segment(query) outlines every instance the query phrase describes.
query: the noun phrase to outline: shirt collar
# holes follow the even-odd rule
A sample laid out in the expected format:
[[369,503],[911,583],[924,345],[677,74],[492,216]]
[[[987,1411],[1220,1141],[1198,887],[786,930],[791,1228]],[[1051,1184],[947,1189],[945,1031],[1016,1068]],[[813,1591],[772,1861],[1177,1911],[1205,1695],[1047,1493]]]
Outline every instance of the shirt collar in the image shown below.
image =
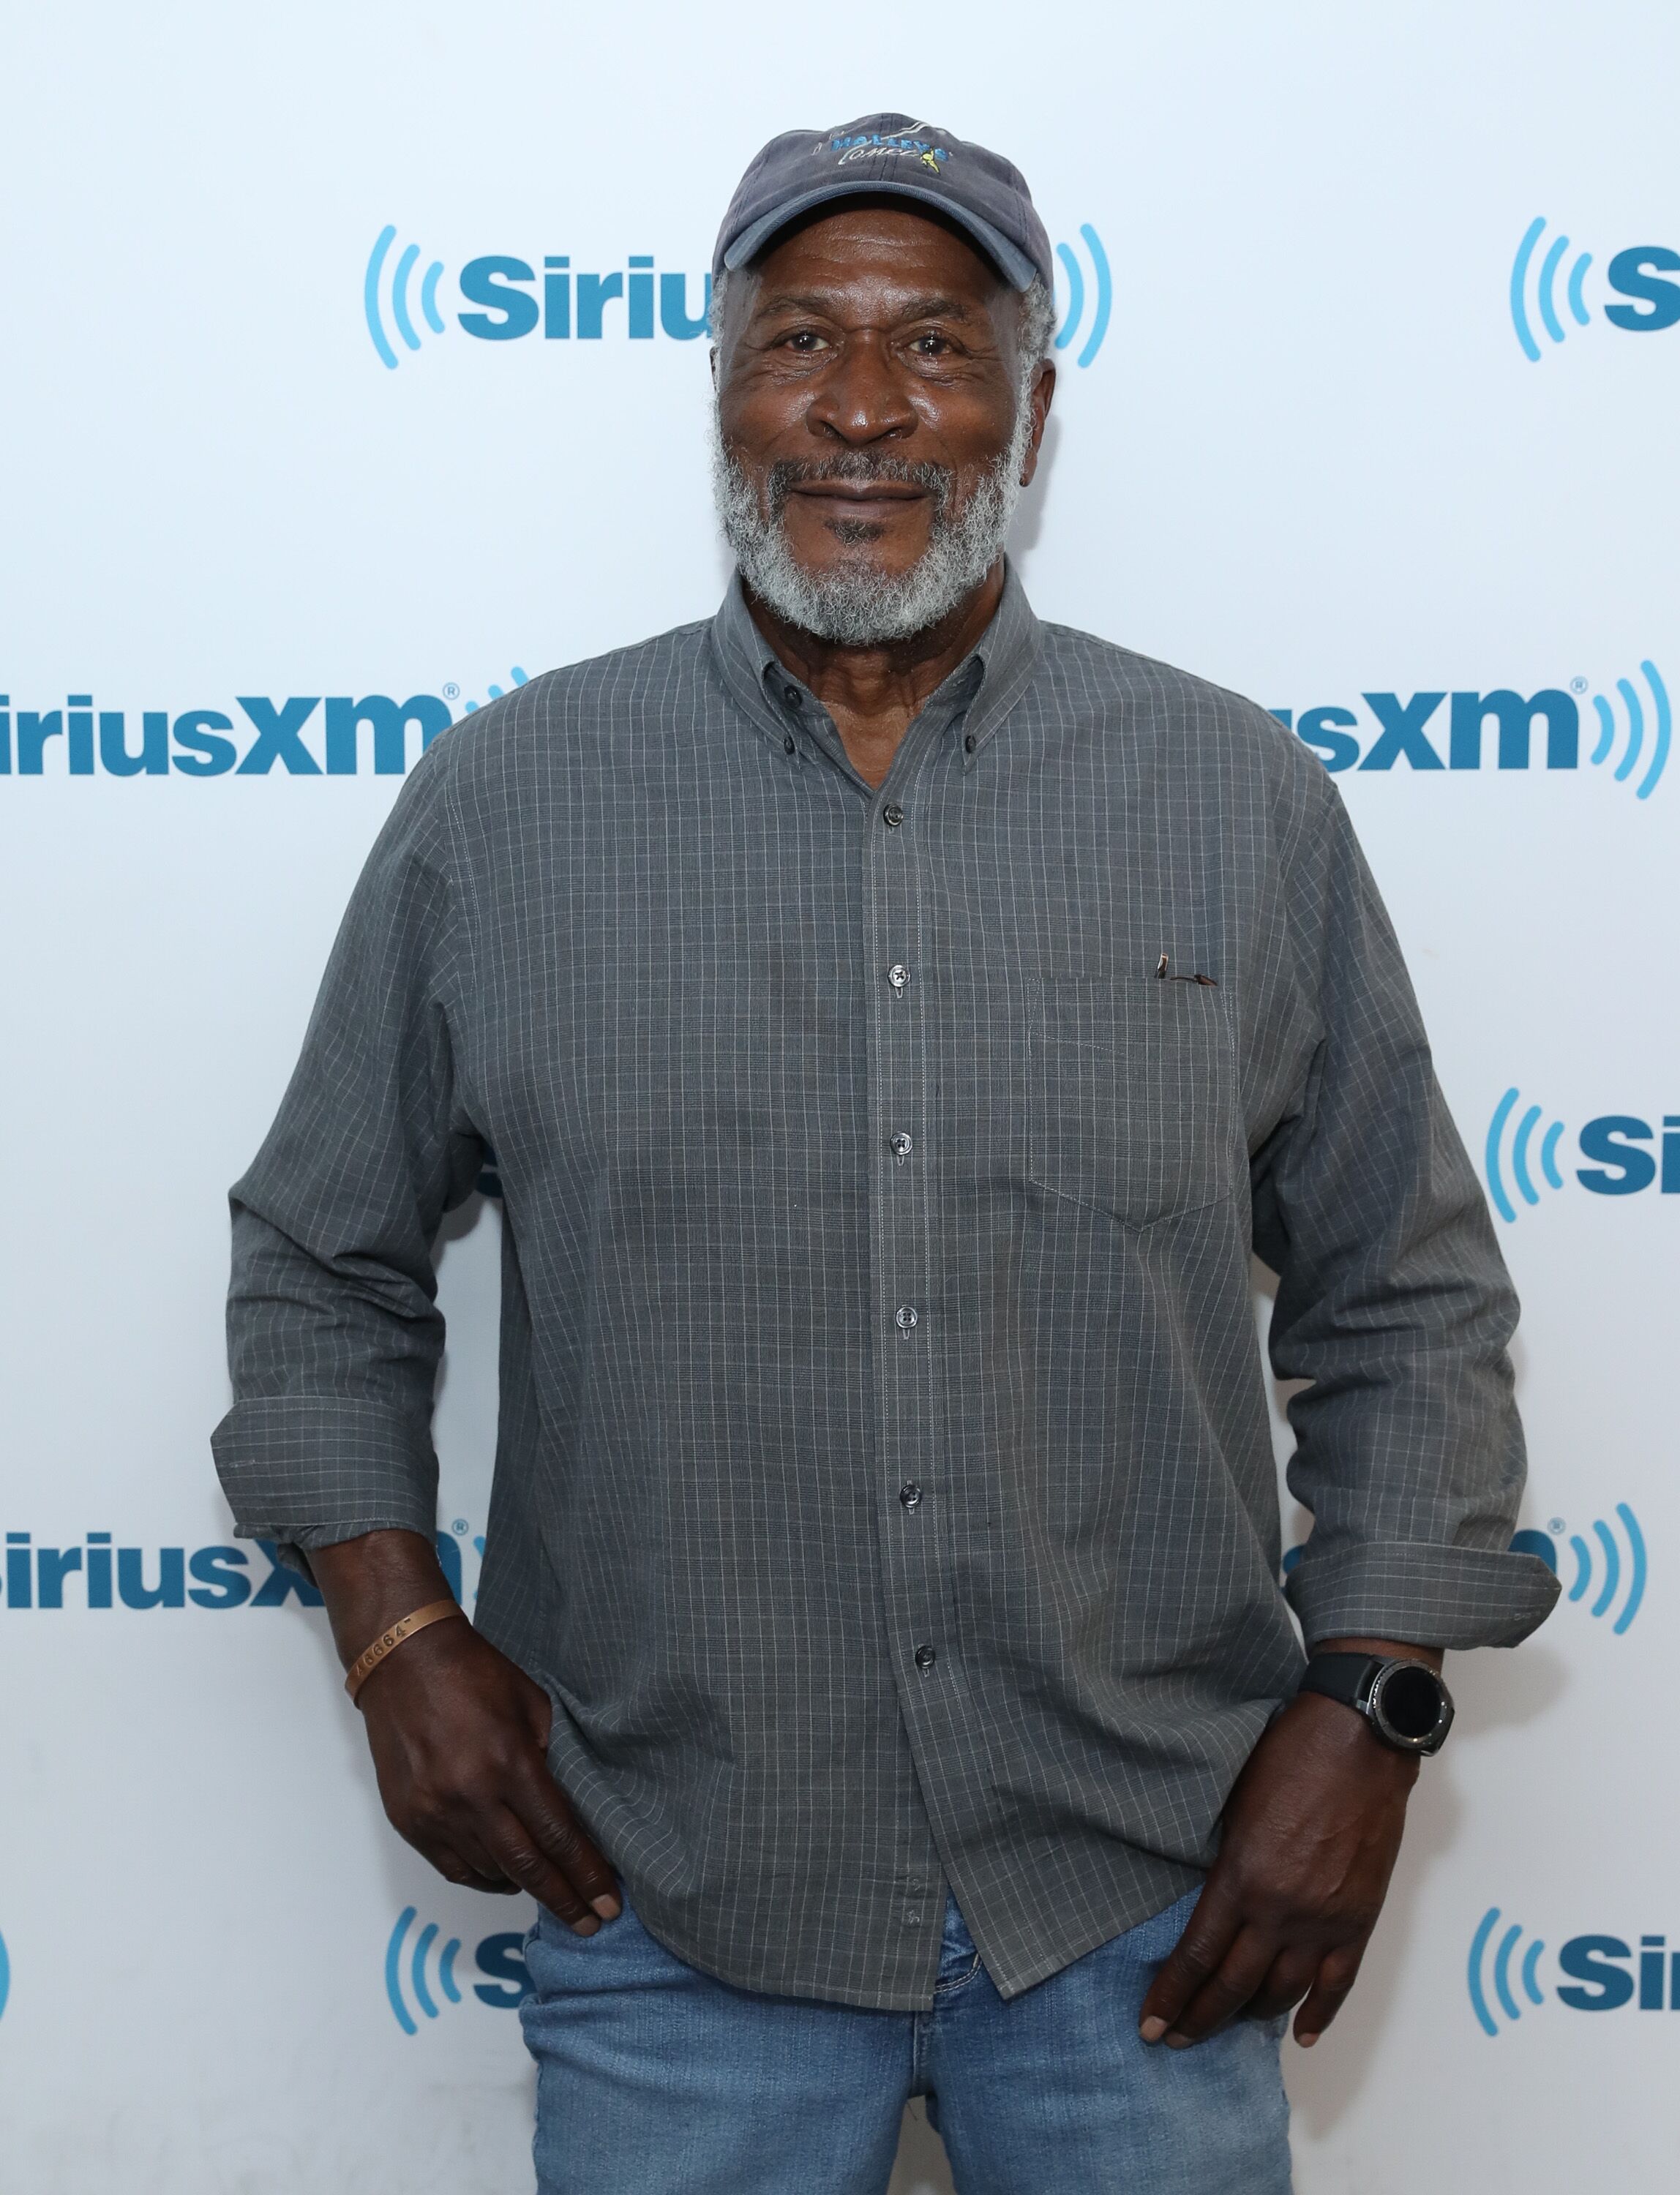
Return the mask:
[[[1025,689],[1042,643],[1042,632],[1012,562],[1006,558],[1003,592],[996,614],[973,648],[931,698],[926,708],[946,710],[955,701],[965,707],[964,762],[969,765]],[[732,577],[710,630],[714,660],[727,688],[760,729],[783,745],[817,706],[805,686],[785,668],[750,616],[738,572]]]

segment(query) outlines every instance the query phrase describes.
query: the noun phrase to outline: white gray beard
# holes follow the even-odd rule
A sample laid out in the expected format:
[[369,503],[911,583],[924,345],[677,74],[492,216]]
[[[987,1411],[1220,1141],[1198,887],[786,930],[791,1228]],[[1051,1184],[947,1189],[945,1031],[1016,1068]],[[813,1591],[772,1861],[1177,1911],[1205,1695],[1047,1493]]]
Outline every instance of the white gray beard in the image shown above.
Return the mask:
[[1019,477],[1031,431],[1032,413],[1023,386],[1010,444],[987,471],[956,519],[949,517],[946,499],[936,496],[928,548],[909,572],[884,573],[861,559],[828,573],[812,574],[798,562],[788,542],[781,514],[765,517],[758,493],[724,445],[716,404],[712,413],[712,467],[714,498],[724,535],[750,589],[778,616],[815,637],[840,645],[879,646],[922,632],[947,617],[984,579],[1001,555],[1022,491]]

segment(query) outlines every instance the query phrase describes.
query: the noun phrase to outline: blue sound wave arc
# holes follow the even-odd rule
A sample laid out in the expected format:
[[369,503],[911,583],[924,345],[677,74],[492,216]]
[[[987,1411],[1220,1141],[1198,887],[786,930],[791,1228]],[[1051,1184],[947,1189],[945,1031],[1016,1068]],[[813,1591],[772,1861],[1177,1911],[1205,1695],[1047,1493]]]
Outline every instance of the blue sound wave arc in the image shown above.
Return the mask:
[[1533,1943],[1524,1958],[1521,1970],[1521,1979],[1525,1992],[1533,2004],[1538,2007],[1544,2002],[1544,1993],[1537,1983],[1536,1972],[1539,1961],[1544,1950],[1544,1941],[1537,1939]]
[[1671,706],[1666,687],[1654,663],[1645,659],[1639,665],[1651,689],[1656,717],[1655,739],[1651,760],[1645,776],[1635,795],[1642,800],[1648,798],[1661,777],[1668,759],[1672,729]]
[[[1533,256],[1547,225],[1544,216],[1535,217],[1523,234],[1512,262],[1509,289],[1509,305],[1512,323],[1522,351],[1531,362],[1538,362],[1543,354],[1529,317],[1527,282]],[[1556,285],[1564,259],[1570,248],[1570,238],[1561,233],[1553,239],[1541,261],[1535,283],[1534,301],[1544,331],[1553,343],[1562,343],[1567,333],[1556,305]],[[1568,270],[1564,293],[1570,315],[1577,326],[1586,326],[1592,317],[1582,291],[1586,274],[1592,263],[1591,253],[1579,252]]]
[[1582,297],[1582,285],[1587,270],[1592,263],[1592,255],[1584,251],[1578,258],[1571,271],[1567,289],[1567,299],[1572,315],[1579,326],[1585,326],[1589,323],[1591,315]]
[[[1644,761],[1644,774],[1634,789],[1637,799],[1648,799],[1666,772],[1673,739],[1672,711],[1666,687],[1654,662],[1644,658],[1638,665],[1650,693],[1648,706],[1632,679],[1622,677],[1614,683],[1625,717],[1626,746],[1611,774],[1617,783],[1627,783]],[[1591,698],[1599,730],[1588,760],[1598,767],[1609,761],[1615,746],[1619,719],[1614,705],[1606,694],[1596,694]],[[1652,731],[1648,751],[1647,746],[1648,722]]]
[[1616,782],[1625,782],[1631,774],[1642,746],[1643,734],[1643,712],[1637,690],[1629,679],[1623,678],[1617,680],[1617,686],[1628,712],[1630,732],[1627,752],[1614,773]]
[[1647,1553],[1642,1535],[1635,1515],[1625,1502],[1617,1504],[1616,1512],[1628,1535],[1631,1554],[1631,1580],[1628,1600],[1622,1612],[1612,1628],[1615,1636],[1624,1635],[1634,1619],[1642,1601],[1647,1579]]
[[1606,1564],[1605,1581],[1591,1611],[1595,1617],[1601,1617],[1608,1612],[1619,1583],[1621,1565],[1619,1551],[1608,1526],[1602,1519],[1595,1523],[1594,1530],[1602,1548]]
[[[512,683],[516,688],[528,683],[528,675],[522,666],[516,665],[510,669]],[[492,683],[487,688],[488,697],[492,701],[502,698],[505,690],[499,685]],[[476,712],[481,705],[476,700],[469,699],[463,703],[464,714]]]
[[1493,1979],[1495,1991],[1500,2004],[1509,2018],[1514,2020],[1521,2018],[1521,2009],[1510,1990],[1509,1968],[1511,1955],[1522,1933],[1521,1924],[1511,1924],[1501,1939],[1494,1961]]
[[1499,1215],[1510,1224],[1515,1221],[1516,1213],[1504,1185],[1500,1161],[1500,1142],[1506,1122],[1519,1098],[1519,1091],[1514,1086],[1506,1092],[1496,1108],[1487,1134],[1485,1149],[1485,1169],[1492,1200]]
[[462,1994],[454,1979],[453,1969],[455,1959],[461,1948],[460,1939],[452,1938],[446,1945],[440,1962],[439,1979],[445,1996],[450,2002],[458,2004],[463,2002]]
[[1510,285],[1510,307],[1513,325],[1522,350],[1532,362],[1538,362],[1542,354],[1529,327],[1525,301],[1527,274],[1533,250],[1546,225],[1544,216],[1536,218],[1525,233],[1514,259]]
[[1089,223],[1081,225],[1080,233],[1091,256],[1097,283],[1097,304],[1091,333],[1077,360],[1080,368],[1088,367],[1096,355],[1107,331],[1111,310],[1112,291],[1109,264],[1099,236]]
[[1564,1123],[1559,1120],[1552,1124],[1543,1140],[1540,1156],[1544,1177],[1553,1190],[1561,1190],[1565,1184],[1556,1163],[1556,1152],[1564,1130]]
[[1519,1125],[1512,1146],[1511,1161],[1512,1169],[1519,1191],[1530,1206],[1537,1205],[1539,1200],[1538,1190],[1534,1188],[1527,1167],[1527,1145],[1531,1136],[1541,1116],[1541,1108],[1536,1104],[1528,1109]]
[[0,2016],[3,2015],[9,1994],[10,1980],[9,1960],[3,1936],[0,1936]]
[[[368,331],[378,354],[388,369],[395,369],[400,360],[387,332],[380,304],[380,291],[386,261],[396,234],[395,224],[389,224],[378,233],[364,275],[363,305]],[[412,353],[421,349],[421,338],[410,309],[409,284],[420,257],[420,246],[411,244],[400,253],[392,276],[390,295],[390,317],[403,345]],[[419,307],[426,326],[436,335],[445,332],[445,324],[436,305],[436,287],[444,270],[442,261],[434,261],[426,269],[419,286]]]
[[1069,308],[1063,328],[1055,339],[1054,349],[1065,350],[1074,340],[1083,310],[1084,286],[1082,272],[1070,246],[1059,243],[1056,247],[1057,256],[1061,262],[1069,285]]
[[1554,342],[1563,342],[1565,331],[1556,315],[1552,293],[1552,286],[1558,265],[1568,245],[1568,237],[1560,234],[1551,245],[1542,264],[1539,283],[1539,302],[1543,325]]
[[428,1923],[416,1940],[410,1968],[411,1981],[416,1999],[423,2013],[430,2019],[438,2018],[438,2008],[430,1994],[424,1973],[424,1962],[426,1955],[439,1933],[436,1923]]
[[417,1917],[417,1910],[411,1905],[404,1909],[393,1929],[387,1948],[384,1974],[388,1999],[399,2025],[406,2034],[412,2036],[418,2032],[417,2025],[402,1997],[400,1986],[400,1962],[404,1939],[410,1927]]
[[1594,707],[1599,719],[1600,729],[1599,736],[1590,757],[1590,762],[1594,765],[1602,765],[1611,752],[1615,735],[1615,720],[1610,704],[1603,695],[1594,695]]
[[1485,2032],[1491,2037],[1497,2037],[1499,2029],[1487,2003],[1482,1984],[1482,1965],[1487,1945],[1500,1917],[1499,1908],[1489,1908],[1474,1935],[1469,1957],[1467,1980],[1472,2008]]
[[1572,1535],[1569,1543],[1576,1559],[1577,1568],[1575,1578],[1567,1596],[1573,1604],[1584,1599],[1591,1581],[1591,1553],[1585,1541],[1579,1535]]
[[364,283],[364,309],[369,332],[378,355],[388,368],[394,370],[399,362],[385,335],[378,312],[378,286],[385,257],[396,234],[395,225],[387,225],[379,233],[368,262]]
[[407,284],[419,256],[419,245],[411,244],[401,255],[395,273],[392,291],[392,314],[399,333],[410,351],[418,351],[421,341],[409,318],[407,297]]
[[423,315],[434,333],[445,332],[445,324],[436,307],[436,296],[438,281],[444,271],[442,262],[434,262],[429,268],[423,279],[420,296]]
[[[1095,303],[1091,326],[1075,362],[1081,368],[1088,367],[1095,358],[1107,333],[1112,309],[1112,281],[1110,263],[1098,233],[1090,223],[1083,223],[1078,231],[1090,259],[1095,290]],[[1078,336],[1083,318],[1087,296],[1086,277],[1075,251],[1064,242],[1056,245],[1056,255],[1068,285],[1068,308],[1053,346],[1059,352],[1068,349]]]

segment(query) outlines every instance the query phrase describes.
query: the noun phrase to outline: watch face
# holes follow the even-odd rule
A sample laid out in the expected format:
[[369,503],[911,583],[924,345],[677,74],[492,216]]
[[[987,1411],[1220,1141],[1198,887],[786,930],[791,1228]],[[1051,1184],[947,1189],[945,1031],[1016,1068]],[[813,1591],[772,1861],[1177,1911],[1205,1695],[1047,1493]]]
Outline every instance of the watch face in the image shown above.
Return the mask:
[[1371,1702],[1374,1713],[1397,1739],[1417,1747],[1444,1733],[1443,1719],[1450,1720],[1450,1708],[1445,1687],[1435,1673],[1418,1662],[1392,1663],[1380,1677]]

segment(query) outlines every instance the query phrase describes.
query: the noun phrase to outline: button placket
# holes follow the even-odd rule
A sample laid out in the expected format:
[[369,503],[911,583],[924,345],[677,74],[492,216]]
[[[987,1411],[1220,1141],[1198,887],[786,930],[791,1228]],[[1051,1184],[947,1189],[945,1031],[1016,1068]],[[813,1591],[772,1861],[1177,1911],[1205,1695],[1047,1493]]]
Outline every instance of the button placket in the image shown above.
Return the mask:
[[942,1428],[937,1319],[920,1293],[929,1282],[928,1246],[934,1238],[938,1168],[927,1161],[925,1130],[931,1069],[927,1011],[938,994],[922,988],[920,950],[927,838],[917,824],[935,808],[930,779],[950,746],[932,723],[920,729],[918,767],[902,779],[903,795],[879,805],[864,846],[869,953],[886,982],[872,986],[870,1107],[877,1149],[892,1160],[872,1172],[875,1299],[892,1343],[878,1355],[881,1546],[889,1622],[901,1659],[900,1699],[919,1775],[925,1749],[938,1746],[953,1705],[945,1669],[938,1665],[952,1594],[944,1512],[927,1501],[927,1487],[938,1488]]

